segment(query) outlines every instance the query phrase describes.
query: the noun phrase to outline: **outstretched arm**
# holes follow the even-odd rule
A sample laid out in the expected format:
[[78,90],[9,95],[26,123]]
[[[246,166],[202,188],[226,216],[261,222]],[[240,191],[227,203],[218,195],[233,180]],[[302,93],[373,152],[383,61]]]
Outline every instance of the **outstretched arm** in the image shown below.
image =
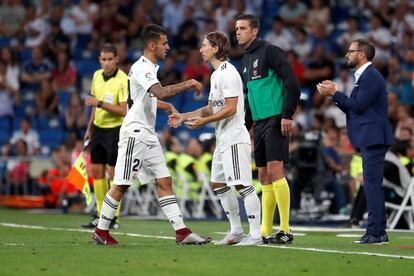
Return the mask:
[[162,100],[172,97],[182,92],[191,88],[195,88],[195,93],[198,97],[202,91],[203,87],[201,83],[193,79],[192,79],[180,83],[163,87],[159,82],[155,84],[150,87],[149,92],[153,94],[157,99]]
[[168,126],[176,128],[180,126],[182,122],[194,117],[206,117],[212,114],[212,108],[211,101],[209,101],[208,105],[193,111],[181,114],[177,112],[173,113],[169,116],[168,122]]
[[172,104],[159,100],[157,100],[157,108],[160,109],[165,110],[170,114],[177,113],[177,111]]
[[212,122],[216,122],[227,118],[234,115],[237,111],[237,105],[238,97],[232,97],[230,98],[225,98],[226,104],[224,108],[217,112],[205,117],[192,117],[188,118],[189,123],[186,123],[187,126],[194,129],[199,128],[207,124]]

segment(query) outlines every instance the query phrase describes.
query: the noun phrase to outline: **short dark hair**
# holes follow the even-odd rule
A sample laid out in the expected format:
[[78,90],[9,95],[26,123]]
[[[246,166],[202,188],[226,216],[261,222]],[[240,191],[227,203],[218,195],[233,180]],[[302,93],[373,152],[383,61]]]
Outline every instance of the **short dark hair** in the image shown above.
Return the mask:
[[165,29],[158,25],[154,24],[150,24],[146,26],[145,26],[141,33],[141,38],[142,44],[146,47],[149,41],[157,41],[159,40],[161,35],[167,35],[167,31]]
[[236,20],[248,20],[251,28],[260,29],[260,23],[259,18],[251,14],[241,14],[236,17]]
[[228,55],[230,51],[230,46],[231,48],[230,42],[226,35],[220,32],[209,32],[205,37],[210,43],[213,47],[216,46],[218,47],[218,51],[215,55],[215,58],[222,61],[228,59]]
[[103,44],[100,48],[100,53],[104,52],[107,53],[113,53],[115,57],[116,55],[117,57],[117,49],[114,45],[109,43],[107,43]]
[[364,52],[366,56],[368,61],[372,61],[375,55],[375,47],[366,40],[362,39],[359,39],[352,41],[358,44],[358,48]]

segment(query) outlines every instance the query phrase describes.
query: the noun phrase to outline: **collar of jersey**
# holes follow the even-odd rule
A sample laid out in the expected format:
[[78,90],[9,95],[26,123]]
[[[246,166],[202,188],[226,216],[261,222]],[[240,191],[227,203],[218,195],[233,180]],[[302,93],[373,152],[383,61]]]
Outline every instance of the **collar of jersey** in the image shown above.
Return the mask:
[[107,76],[103,73],[105,72],[102,72],[102,74],[104,81],[108,81],[110,78],[115,77],[118,71],[118,68],[115,69],[115,70],[111,75]]
[[142,54],[142,58],[147,62],[152,65],[156,68],[160,67],[159,66],[158,64],[155,64],[143,55]]

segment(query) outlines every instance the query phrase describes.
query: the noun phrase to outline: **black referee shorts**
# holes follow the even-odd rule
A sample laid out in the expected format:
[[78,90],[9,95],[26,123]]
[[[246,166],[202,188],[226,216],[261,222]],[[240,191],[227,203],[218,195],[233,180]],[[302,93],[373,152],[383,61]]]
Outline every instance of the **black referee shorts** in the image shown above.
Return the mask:
[[282,161],[287,164],[289,160],[289,136],[282,136],[281,129],[281,115],[277,115],[272,117],[256,121],[254,128],[254,152],[255,160],[257,167],[266,167],[268,161]]
[[117,158],[120,126],[113,128],[101,128],[94,125],[93,129],[92,136],[90,143],[91,159],[91,164],[107,164],[110,166],[115,166]]

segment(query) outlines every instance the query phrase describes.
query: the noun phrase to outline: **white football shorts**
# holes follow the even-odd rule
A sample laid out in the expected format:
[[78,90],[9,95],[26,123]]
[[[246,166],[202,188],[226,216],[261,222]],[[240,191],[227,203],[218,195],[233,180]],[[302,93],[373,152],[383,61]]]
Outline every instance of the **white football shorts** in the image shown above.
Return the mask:
[[226,183],[228,186],[239,185],[249,186],[252,185],[251,154],[251,148],[250,144],[242,143],[238,143],[240,144],[235,144],[229,147],[222,152],[221,152],[216,148],[213,155],[211,174],[211,182],[218,183]]
[[143,184],[154,183],[156,179],[168,177],[170,176],[169,170],[168,170],[161,145],[159,143],[155,145],[148,145],[133,137],[126,137],[120,139],[118,146],[118,154],[117,161],[115,166],[114,179],[113,183],[117,185],[134,185],[137,179]]

